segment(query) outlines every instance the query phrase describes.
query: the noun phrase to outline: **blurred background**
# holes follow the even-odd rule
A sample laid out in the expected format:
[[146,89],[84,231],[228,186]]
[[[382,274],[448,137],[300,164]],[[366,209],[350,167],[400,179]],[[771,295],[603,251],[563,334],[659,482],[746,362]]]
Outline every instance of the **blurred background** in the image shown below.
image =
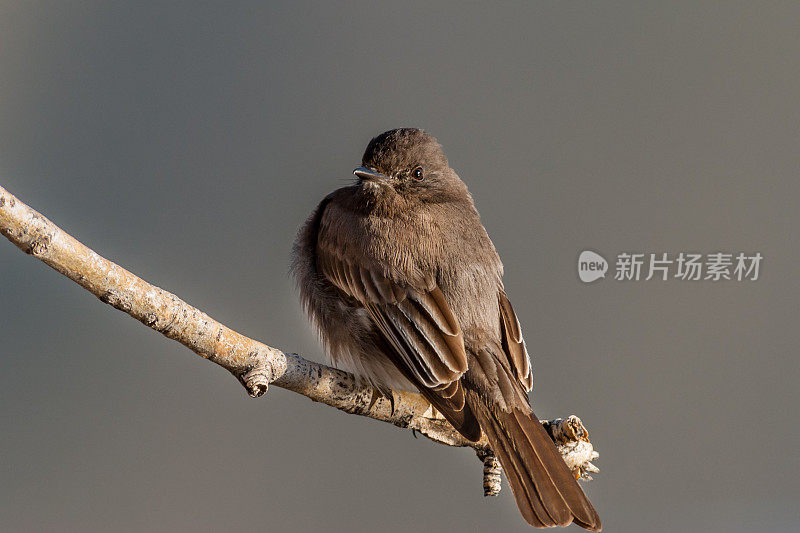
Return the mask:
[[[540,417],[581,416],[600,455],[595,481],[584,485],[610,532],[673,531],[798,531],[798,430],[798,201],[800,197],[800,6],[794,3],[523,2],[499,5],[451,3],[89,2],[29,2],[0,1],[0,184],[95,250],[247,335],[320,362],[325,357],[297,302],[287,260],[297,227],[326,193],[349,182],[370,137],[396,126],[419,126],[439,137],[454,169],[468,185],[506,268],[505,285],[524,326],[537,377],[533,400]],[[276,388],[254,401],[228,373],[137,323],[3,240],[0,244],[0,520],[4,531],[212,531],[248,528],[272,531],[528,531],[507,488],[498,499],[482,498],[480,465],[471,451],[445,448],[389,425],[345,414]],[[585,248],[613,258],[620,252],[760,252],[764,257],[758,282],[578,280],[575,260]]]

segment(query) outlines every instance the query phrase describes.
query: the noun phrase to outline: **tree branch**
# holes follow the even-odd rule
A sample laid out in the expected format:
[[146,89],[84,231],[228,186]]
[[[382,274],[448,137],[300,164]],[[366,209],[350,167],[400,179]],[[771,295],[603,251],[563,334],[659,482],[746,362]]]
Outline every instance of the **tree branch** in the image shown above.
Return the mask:
[[[467,441],[419,394],[403,391],[391,391],[392,398],[386,398],[366,382],[349,373],[306,360],[296,354],[288,354],[236,332],[169,292],[148,283],[127,270],[97,254],[0,186],[0,232],[25,253],[32,255],[74,281],[106,303],[122,311],[169,338],[178,341],[199,355],[225,368],[237,378],[251,397],[263,396],[271,383],[346,412],[372,418],[416,431],[437,442],[451,446],[474,448],[484,463],[484,493],[493,496],[500,490],[499,466],[484,436],[478,443]],[[598,471],[591,462],[598,456],[588,439],[588,433],[578,417],[542,422],[577,478],[590,479],[589,473]]]

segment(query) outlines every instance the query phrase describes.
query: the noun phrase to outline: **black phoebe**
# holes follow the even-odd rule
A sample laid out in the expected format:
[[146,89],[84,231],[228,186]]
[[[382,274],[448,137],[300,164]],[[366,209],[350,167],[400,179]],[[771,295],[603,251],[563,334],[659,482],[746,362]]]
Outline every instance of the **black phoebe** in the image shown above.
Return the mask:
[[538,527],[566,526],[572,522],[592,531],[600,531],[602,522],[529,406],[527,393],[532,387],[532,369],[519,323],[502,285],[503,265],[479,217],[466,186],[451,168],[436,138],[418,129],[395,129],[372,138],[355,173],[358,182],[330,193],[305,222],[294,245],[293,267],[304,306],[322,336],[333,363],[369,379],[378,389],[394,388],[419,391],[466,438],[475,442],[484,431],[506,474],[521,513],[529,524]]

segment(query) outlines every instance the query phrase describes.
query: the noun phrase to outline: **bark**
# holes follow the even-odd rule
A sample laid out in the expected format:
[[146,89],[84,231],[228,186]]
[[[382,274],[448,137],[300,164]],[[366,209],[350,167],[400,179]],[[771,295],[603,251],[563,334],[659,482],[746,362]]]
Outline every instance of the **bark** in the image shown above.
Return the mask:
[[[236,332],[167,291],[150,284],[127,270],[97,254],[0,186],[0,232],[20,249],[42,261],[74,281],[106,303],[126,313],[147,326],[184,345],[202,357],[230,371],[253,398],[263,396],[272,384],[349,413],[368,417],[418,432],[436,442],[450,446],[474,448],[484,464],[484,494],[493,495],[500,491],[500,467],[484,437],[477,443],[467,441],[418,394],[405,391],[391,391],[387,398],[364,381],[349,373],[284,352]],[[591,461],[598,457],[588,439],[588,433],[576,415],[543,423],[569,467],[579,479],[591,479],[589,473],[598,471]]]

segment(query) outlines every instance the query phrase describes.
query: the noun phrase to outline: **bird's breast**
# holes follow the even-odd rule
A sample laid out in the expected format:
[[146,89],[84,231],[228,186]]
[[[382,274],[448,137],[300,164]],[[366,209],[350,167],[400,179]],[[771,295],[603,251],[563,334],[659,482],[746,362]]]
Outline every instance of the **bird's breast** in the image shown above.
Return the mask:
[[398,284],[428,290],[439,287],[466,334],[471,330],[500,328],[497,294],[501,287],[502,266],[493,245],[471,206],[445,205],[411,210],[388,217],[373,213],[363,214],[341,205],[328,205],[321,224],[319,241],[322,254],[332,254],[339,260],[367,269],[373,269]]

